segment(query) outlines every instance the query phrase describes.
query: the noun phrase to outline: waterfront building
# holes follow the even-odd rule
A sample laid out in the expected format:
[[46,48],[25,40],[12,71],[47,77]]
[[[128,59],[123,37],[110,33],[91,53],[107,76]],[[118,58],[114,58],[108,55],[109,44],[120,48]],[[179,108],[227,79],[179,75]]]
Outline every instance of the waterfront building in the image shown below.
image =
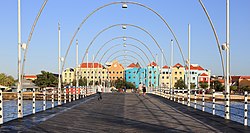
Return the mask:
[[141,68],[141,65],[140,67],[139,63],[132,63],[126,68],[125,73],[125,79],[128,83],[129,82],[133,83],[136,87],[137,89],[139,85],[140,84],[145,84],[146,82],[146,70],[145,68]]
[[178,63],[172,67],[172,73],[171,71],[172,77],[172,84],[173,88],[175,84],[178,80],[184,80],[182,81],[186,80],[184,78],[185,72],[185,68],[179,63]]
[[108,78],[110,81],[114,81],[120,79],[120,80],[124,80],[124,67],[116,60],[114,60],[108,68],[107,66]]
[[164,65],[160,71],[159,82],[161,84],[159,84],[161,88],[170,88],[170,77],[171,71],[170,66],[169,68],[166,64],[165,67]]
[[154,62],[150,63],[147,67],[147,73],[146,84],[147,86],[152,88],[160,86],[159,85],[159,66]]

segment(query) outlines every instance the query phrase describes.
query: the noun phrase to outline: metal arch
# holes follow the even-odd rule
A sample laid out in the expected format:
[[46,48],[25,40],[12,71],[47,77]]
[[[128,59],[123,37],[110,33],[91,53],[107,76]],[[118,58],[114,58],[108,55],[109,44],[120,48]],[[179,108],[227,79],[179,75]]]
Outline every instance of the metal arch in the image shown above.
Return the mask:
[[[128,38],[136,41],[140,43],[145,46],[150,53],[153,58],[154,61],[156,61],[156,60],[153,54],[147,45],[140,40],[133,37],[127,36],[121,36],[113,38],[108,41],[104,43],[98,51],[96,55],[94,56],[97,57],[97,56],[104,46],[108,44],[108,43],[117,39],[123,38],[127,38],[128,40]],[[96,57],[94,60],[95,62]]]
[[[123,64],[121,62],[129,61],[128,64],[129,62],[133,63],[134,61],[127,59],[121,59],[123,60],[119,60],[118,59],[119,63]],[[139,63],[141,63],[140,61]],[[125,66],[125,65],[124,64],[124,66]]]
[[221,59],[223,74],[225,78],[225,73],[224,60],[222,52],[220,45],[219,39],[215,28],[213,23],[208,12],[205,7],[205,6],[202,1],[203,0],[199,0],[199,2],[205,13],[212,29],[216,40],[217,46],[218,47]]
[[34,31],[37,23],[43,10],[46,5],[48,1],[49,0],[44,0],[44,2],[41,7],[36,17],[31,29],[28,39],[26,45],[26,49],[24,53],[24,56],[22,65],[22,69],[21,74],[22,78],[20,79],[23,79],[24,74],[24,70],[26,59],[28,48],[30,44],[32,37]]
[[[115,45],[111,47],[107,50],[106,51],[100,59],[99,62],[101,62],[103,58],[109,50],[110,50],[115,47],[120,46],[122,45],[120,44],[116,44],[118,45]],[[125,44],[127,45],[135,47],[141,51],[143,52],[143,53],[147,58],[150,64],[150,60],[144,51],[135,45],[131,44]]]
[[90,47],[99,35],[106,31],[107,30],[117,26],[125,26],[123,25],[134,27],[139,29],[143,31],[151,37],[160,50],[160,52],[164,55],[164,59],[167,64],[168,64],[166,58],[165,54],[164,53],[163,51],[162,53],[162,49],[159,44],[156,40],[150,33],[151,32],[149,32],[143,28],[139,26],[131,24],[116,24],[112,25],[108,27],[105,28],[99,32],[98,33],[93,39],[89,45],[88,46],[86,50],[82,59],[82,63],[83,62],[86,55],[87,54]]
[[[123,54],[121,55],[116,56],[111,60],[115,60],[117,58],[124,56],[124,57],[127,56],[132,58],[136,60],[138,61],[136,62],[139,62],[138,58],[135,57],[131,55],[127,55]],[[146,65],[146,62],[143,60],[144,65]]]
[[172,29],[168,24],[164,18],[159,14],[151,8],[140,3],[129,1],[125,1],[127,2],[112,2],[104,5],[100,7],[99,7],[92,12],[86,17],[84,19],[78,27],[73,36],[71,40],[67,50],[64,58],[65,60],[63,61],[62,68],[62,72],[63,70],[67,56],[70,48],[77,34],[86,20],[96,12],[105,7],[115,4],[121,4],[125,3],[138,5],[147,9],[151,11],[157,15],[165,24],[170,31],[172,35],[173,35],[176,42],[180,51],[182,55],[183,61],[185,64],[184,55],[182,53],[183,53],[180,46],[176,36]]
[[[127,50],[123,49],[125,50],[119,50],[111,54],[112,56],[116,54],[119,52],[126,52],[127,51],[133,53],[138,56],[143,60],[145,59],[141,58],[143,57],[134,51],[126,49]],[[106,62],[110,59],[111,56],[109,56],[109,58],[107,58]],[[150,64],[150,60],[148,60],[149,62]],[[145,62],[146,61],[144,61],[144,62]]]

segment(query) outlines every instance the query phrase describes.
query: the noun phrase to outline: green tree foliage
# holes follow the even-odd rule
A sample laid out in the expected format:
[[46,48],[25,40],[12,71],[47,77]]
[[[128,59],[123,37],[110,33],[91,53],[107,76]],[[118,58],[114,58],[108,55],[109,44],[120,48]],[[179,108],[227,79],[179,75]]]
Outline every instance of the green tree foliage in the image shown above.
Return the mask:
[[126,84],[126,88],[129,89],[135,89],[136,87],[133,83],[129,82],[124,83]]
[[179,89],[186,88],[185,82],[181,79],[180,79],[175,83],[174,87],[177,88],[181,88]]
[[6,86],[10,87],[10,86],[14,85],[15,81],[13,77],[11,76],[9,76],[3,73],[0,73],[0,85]]
[[114,82],[116,83],[114,83],[116,88],[122,88],[126,85],[125,80],[121,80],[119,79]]
[[238,87],[236,86],[230,86],[230,90],[232,91],[236,91],[234,92],[238,91]]
[[[83,78],[79,79],[79,86],[86,86],[87,84],[87,79],[86,78],[82,79]],[[76,80],[74,78],[73,82],[73,86],[76,86]],[[93,83],[93,82],[92,81],[92,83]]]
[[191,89],[195,89],[196,86],[195,83],[191,83],[190,86]]
[[206,82],[199,82],[200,89],[201,88],[206,89],[208,87],[208,83]]
[[215,89],[215,91],[223,91],[224,90],[224,86],[217,80],[216,80],[212,83],[211,84],[211,88]]
[[56,87],[58,84],[58,78],[51,73],[50,72],[42,71],[40,72],[42,73],[37,75],[37,79],[33,81],[36,85],[42,88],[47,87]]

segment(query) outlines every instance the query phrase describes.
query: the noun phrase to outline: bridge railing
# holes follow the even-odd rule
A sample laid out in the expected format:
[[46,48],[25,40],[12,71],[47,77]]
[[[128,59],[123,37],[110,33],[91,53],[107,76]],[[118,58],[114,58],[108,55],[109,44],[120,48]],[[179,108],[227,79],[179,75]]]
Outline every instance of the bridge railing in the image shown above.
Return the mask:
[[[203,111],[206,112],[214,114],[212,115],[217,115],[223,117],[224,117],[225,113],[225,106],[224,102],[225,97],[223,93],[216,93],[214,89],[208,94],[205,89],[192,89],[191,92],[191,102],[190,106],[194,108],[194,109],[198,109]],[[246,126],[250,125],[249,119],[250,111],[247,110],[250,106],[248,103],[249,96],[247,90],[243,95],[231,96],[231,99],[235,99],[230,102],[230,112],[231,120],[244,124]],[[178,103],[185,105],[187,105],[188,96],[187,94],[188,90],[186,89],[175,89],[169,90],[171,89],[162,88],[158,87],[160,88],[153,88],[151,92],[148,92],[159,96],[160,96]]]
[[[31,91],[27,92],[23,92],[23,112],[24,116],[37,113],[38,112],[45,111],[52,108],[59,106],[58,103],[58,89],[54,87],[51,87],[47,89],[43,88],[42,91],[35,91],[35,88]],[[5,122],[15,119],[17,119],[17,102],[16,95],[17,97],[17,92],[3,92],[0,88],[0,125],[4,123]],[[62,104],[64,104],[78,100],[92,95],[96,93],[96,91],[95,87],[89,86],[81,86],[77,88],[73,86],[69,86],[62,89],[61,97],[62,99]]]

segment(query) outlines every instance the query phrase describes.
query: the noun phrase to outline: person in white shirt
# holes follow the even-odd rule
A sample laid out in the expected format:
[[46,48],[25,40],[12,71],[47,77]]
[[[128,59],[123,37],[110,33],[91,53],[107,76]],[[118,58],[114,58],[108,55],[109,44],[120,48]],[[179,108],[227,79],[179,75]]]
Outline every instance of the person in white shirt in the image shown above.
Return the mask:
[[98,99],[99,100],[103,99],[102,98],[102,86],[101,88],[100,83],[97,87],[97,92],[99,96]]

